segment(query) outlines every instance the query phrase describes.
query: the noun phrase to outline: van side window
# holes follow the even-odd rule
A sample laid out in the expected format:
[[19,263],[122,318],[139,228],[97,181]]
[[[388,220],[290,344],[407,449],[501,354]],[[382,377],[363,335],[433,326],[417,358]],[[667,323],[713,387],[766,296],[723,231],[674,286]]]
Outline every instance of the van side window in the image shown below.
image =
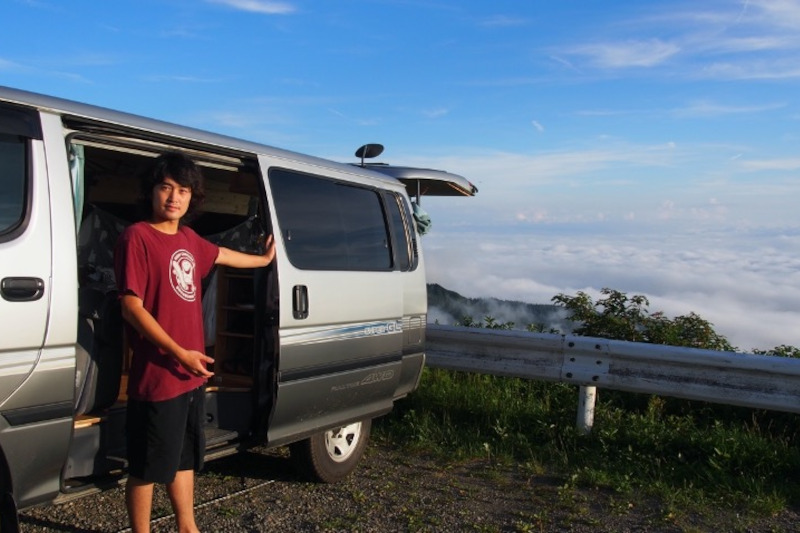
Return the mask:
[[20,136],[0,133],[0,237],[10,232],[19,226],[24,218],[27,204],[26,193],[26,177],[27,144],[26,140]]
[[410,219],[407,215],[407,209],[403,208],[405,204],[403,197],[395,193],[387,192],[383,193],[387,208],[387,212],[391,223],[391,232],[393,237],[394,253],[397,269],[403,271],[410,271],[415,269],[417,264],[416,242],[410,224]]
[[269,180],[274,199],[276,212],[279,222],[289,261],[297,268],[319,270],[392,270],[392,262],[387,225],[379,195],[376,191],[366,187],[354,186],[299,172],[276,168],[269,170]]

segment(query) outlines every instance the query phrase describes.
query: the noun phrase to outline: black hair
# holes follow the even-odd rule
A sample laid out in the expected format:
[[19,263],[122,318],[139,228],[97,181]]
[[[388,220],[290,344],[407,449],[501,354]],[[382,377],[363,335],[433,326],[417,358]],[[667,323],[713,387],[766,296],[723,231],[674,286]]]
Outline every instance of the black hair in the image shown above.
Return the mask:
[[177,151],[169,151],[163,153],[155,159],[148,169],[141,176],[140,185],[141,189],[140,206],[145,219],[149,219],[153,213],[152,204],[154,187],[163,182],[168,176],[180,185],[191,189],[192,194],[188,209],[181,222],[187,221],[196,215],[205,198],[205,190],[203,176],[198,166],[184,153]]

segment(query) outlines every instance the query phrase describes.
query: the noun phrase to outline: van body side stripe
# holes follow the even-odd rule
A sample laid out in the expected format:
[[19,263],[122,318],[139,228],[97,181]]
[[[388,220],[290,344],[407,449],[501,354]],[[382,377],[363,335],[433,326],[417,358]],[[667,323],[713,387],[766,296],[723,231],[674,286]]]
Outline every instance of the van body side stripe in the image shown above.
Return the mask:
[[392,320],[390,321],[377,321],[330,327],[322,327],[310,329],[294,330],[290,333],[281,332],[281,346],[289,347],[363,338],[403,333],[403,320]]

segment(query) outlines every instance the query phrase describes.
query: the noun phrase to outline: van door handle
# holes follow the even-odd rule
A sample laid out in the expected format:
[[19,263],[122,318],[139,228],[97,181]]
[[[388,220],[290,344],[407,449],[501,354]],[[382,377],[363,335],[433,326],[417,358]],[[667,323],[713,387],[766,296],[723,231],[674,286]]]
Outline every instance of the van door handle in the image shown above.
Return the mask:
[[44,283],[42,279],[29,277],[7,277],[0,280],[0,294],[5,300],[13,302],[32,301],[40,299],[44,293]]
[[295,285],[292,290],[293,310],[293,315],[295,319],[304,319],[308,317],[308,291],[306,286],[302,285]]

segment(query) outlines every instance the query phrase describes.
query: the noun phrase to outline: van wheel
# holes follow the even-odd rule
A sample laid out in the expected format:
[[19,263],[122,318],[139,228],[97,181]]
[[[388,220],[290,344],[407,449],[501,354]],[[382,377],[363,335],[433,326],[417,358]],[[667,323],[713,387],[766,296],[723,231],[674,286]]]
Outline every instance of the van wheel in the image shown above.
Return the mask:
[[17,507],[12,494],[8,492],[4,492],[0,497],[0,533],[19,533],[19,525]]
[[356,467],[363,454],[370,436],[371,426],[371,418],[362,421],[325,431],[290,446],[291,456],[296,465],[316,480],[327,483],[335,483],[347,477]]

